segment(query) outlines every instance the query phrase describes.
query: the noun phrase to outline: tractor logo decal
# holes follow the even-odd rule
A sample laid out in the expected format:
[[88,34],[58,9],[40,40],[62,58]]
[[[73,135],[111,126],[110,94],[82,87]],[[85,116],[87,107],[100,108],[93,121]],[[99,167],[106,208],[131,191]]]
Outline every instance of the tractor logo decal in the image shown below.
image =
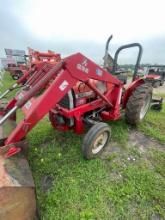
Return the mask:
[[70,84],[65,80],[64,80],[59,87],[60,90],[62,91],[66,90],[64,89]]
[[87,59],[84,59],[84,61],[82,63],[83,66],[86,67],[87,67]]
[[88,66],[87,68],[88,63],[87,59],[84,59],[82,63],[78,63],[77,65],[77,69],[82,71],[87,74],[89,73],[89,71]]
[[101,69],[97,68],[96,69],[96,75],[101,76],[103,75],[103,71]]

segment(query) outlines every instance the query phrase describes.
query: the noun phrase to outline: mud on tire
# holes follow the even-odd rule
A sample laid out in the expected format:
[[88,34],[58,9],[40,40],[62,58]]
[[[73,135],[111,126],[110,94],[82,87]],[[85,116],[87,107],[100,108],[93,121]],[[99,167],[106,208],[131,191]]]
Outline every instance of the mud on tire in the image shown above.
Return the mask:
[[143,119],[147,113],[150,107],[150,105],[152,97],[152,85],[147,83],[146,83],[137,87],[131,95],[128,100],[126,107],[125,115],[126,117],[126,121],[131,124],[134,125],[136,125],[143,120]]

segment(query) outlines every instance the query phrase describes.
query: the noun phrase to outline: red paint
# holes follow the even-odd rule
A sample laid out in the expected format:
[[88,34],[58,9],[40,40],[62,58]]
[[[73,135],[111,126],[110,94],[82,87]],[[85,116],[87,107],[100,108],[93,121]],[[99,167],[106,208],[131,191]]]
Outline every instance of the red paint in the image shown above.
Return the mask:
[[137,79],[131,83],[127,88],[124,93],[122,99],[122,104],[123,108],[125,108],[128,100],[132,93],[136,88],[137,87],[145,83],[144,80],[145,79]]
[[152,80],[158,80],[162,77],[159,75],[154,74],[150,74],[145,77]]
[[[9,102],[8,107],[13,108],[11,107],[17,106],[23,110],[25,117],[17,126],[5,141],[5,145],[13,144],[22,140],[33,127],[46,115],[50,112],[50,119],[59,115],[65,118],[60,118],[61,120],[65,119],[70,122],[74,121],[73,126],[66,123],[62,123],[59,125],[57,121],[52,122],[52,125],[57,129],[65,131],[71,129],[73,129],[77,134],[84,133],[84,118],[86,114],[104,107],[100,115],[103,120],[116,120],[120,118],[121,102],[124,108],[130,95],[137,86],[141,85],[144,81],[139,79],[130,84],[129,88],[123,93],[123,83],[108,72],[80,53],[78,53],[66,58],[57,64],[51,64],[47,62],[43,62],[38,64],[32,75],[28,78],[28,82],[31,88],[28,90],[21,91],[21,99],[19,94],[13,99],[14,101]],[[59,105],[59,101],[72,89],[75,95],[86,92],[92,92],[89,96],[85,93],[84,97],[75,99],[78,103],[70,110]],[[13,152],[7,152],[11,155]],[[102,81],[103,85],[99,84]],[[13,153],[16,152],[14,148]]]

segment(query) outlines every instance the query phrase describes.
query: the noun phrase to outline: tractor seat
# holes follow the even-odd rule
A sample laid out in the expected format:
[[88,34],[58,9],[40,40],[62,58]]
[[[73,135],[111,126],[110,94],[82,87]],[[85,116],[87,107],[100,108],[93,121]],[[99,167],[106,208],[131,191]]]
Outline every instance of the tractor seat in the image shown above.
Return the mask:
[[121,75],[117,75],[116,77],[125,84],[127,84],[127,76]]
[[113,75],[125,84],[127,84],[127,76],[122,75],[120,74],[125,73],[125,71],[118,71],[112,72],[112,68],[106,68],[109,73]]

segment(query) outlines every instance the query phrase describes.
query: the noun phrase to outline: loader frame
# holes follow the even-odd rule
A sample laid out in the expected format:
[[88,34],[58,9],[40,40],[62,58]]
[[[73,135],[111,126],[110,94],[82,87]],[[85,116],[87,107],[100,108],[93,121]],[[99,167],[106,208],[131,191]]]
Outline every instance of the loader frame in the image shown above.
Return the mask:
[[[47,114],[51,111],[55,111],[55,107],[60,113],[69,118],[74,116],[75,122],[74,131],[79,134],[84,131],[83,114],[92,110],[100,108],[105,107],[105,110],[101,113],[103,120],[116,120],[120,118],[120,107],[122,95],[122,91],[123,83],[115,77],[87,58],[80,53],[78,53],[73,55],[66,58],[53,67],[39,80],[28,89],[23,90],[13,99],[9,102],[5,109],[0,113],[2,117],[0,121],[1,126],[7,119],[11,119],[15,118],[15,113],[18,108],[22,108],[25,118],[21,121],[19,123],[13,131],[7,138],[4,142],[5,146],[9,145],[13,145],[12,150],[7,153],[9,157],[22,149],[15,148],[14,144],[24,139],[28,132]],[[89,87],[97,94],[98,98],[90,103],[80,106],[70,110],[63,108],[58,105],[59,101],[69,92],[78,81],[85,83]],[[90,79],[93,79],[113,84],[113,89],[103,94],[93,85],[90,83]],[[36,95],[44,89],[43,93],[37,97]],[[68,129],[67,127],[64,129]]]

